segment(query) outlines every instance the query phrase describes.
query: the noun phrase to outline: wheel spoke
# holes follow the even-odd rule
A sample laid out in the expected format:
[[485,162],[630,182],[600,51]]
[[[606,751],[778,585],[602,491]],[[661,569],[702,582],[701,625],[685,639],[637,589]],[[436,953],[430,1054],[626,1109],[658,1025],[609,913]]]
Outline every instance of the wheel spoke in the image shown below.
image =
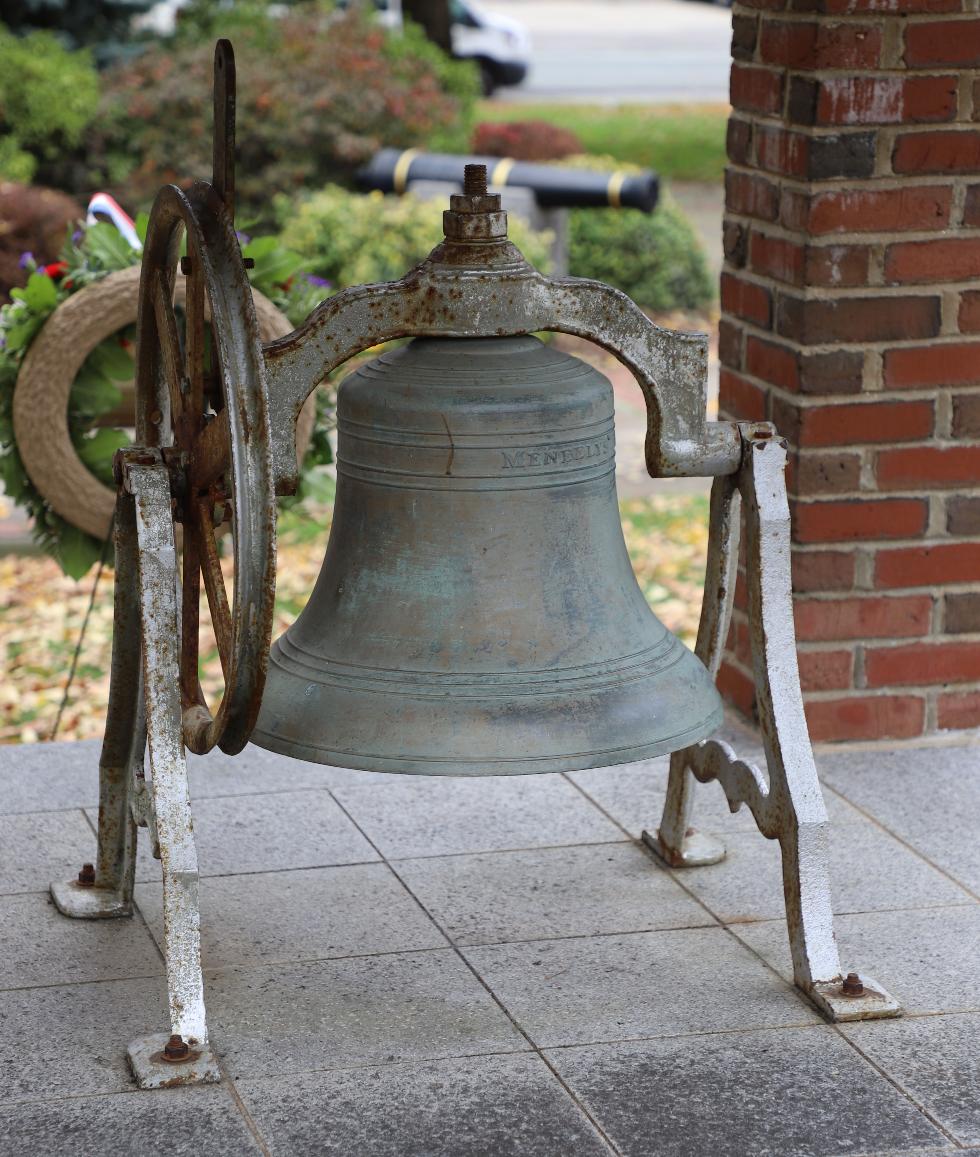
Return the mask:
[[196,439],[191,451],[189,467],[190,484],[194,493],[199,494],[205,491],[231,467],[231,455],[229,425],[227,411],[223,409],[218,415],[213,418]]
[[203,548],[200,558],[201,568],[224,679],[227,685],[232,657],[232,617],[228,601],[212,517],[212,506],[210,498],[202,498],[196,503],[195,520],[199,528],[200,543]]
[[199,665],[200,589],[201,568],[199,542],[199,531],[193,518],[185,518],[183,530],[183,561],[182,584],[180,673],[182,702],[185,710],[190,706],[206,704],[200,687]]
[[169,289],[163,273],[159,272],[153,281],[152,301],[164,372],[170,398],[172,426],[176,429],[184,406],[182,387],[182,354],[178,328]]
[[188,267],[185,309],[186,319],[186,362],[189,385],[188,410],[199,422],[194,431],[195,435],[203,424],[205,375],[205,305],[206,299],[203,262],[193,241],[192,235],[188,233]]

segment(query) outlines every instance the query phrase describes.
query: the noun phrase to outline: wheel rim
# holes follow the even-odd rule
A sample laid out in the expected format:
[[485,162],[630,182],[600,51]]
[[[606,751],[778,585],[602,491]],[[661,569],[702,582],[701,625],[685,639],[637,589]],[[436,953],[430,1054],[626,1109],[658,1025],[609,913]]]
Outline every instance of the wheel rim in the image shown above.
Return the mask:
[[[230,755],[242,750],[252,729],[261,700],[272,627],[275,575],[275,502],[267,396],[260,337],[237,238],[223,204],[211,186],[199,183],[186,192],[169,185],[158,194],[148,226],[140,288],[136,403],[137,443],[162,447],[171,470],[176,520],[183,524],[180,666],[185,744],[200,755],[218,746]],[[198,631],[202,579],[218,647],[225,688],[216,710],[209,708],[200,685]],[[180,243],[186,233],[188,256],[185,342],[181,342],[172,302]],[[215,531],[230,517],[235,571],[232,600],[226,595]],[[212,318],[210,368],[205,349],[205,302]]]

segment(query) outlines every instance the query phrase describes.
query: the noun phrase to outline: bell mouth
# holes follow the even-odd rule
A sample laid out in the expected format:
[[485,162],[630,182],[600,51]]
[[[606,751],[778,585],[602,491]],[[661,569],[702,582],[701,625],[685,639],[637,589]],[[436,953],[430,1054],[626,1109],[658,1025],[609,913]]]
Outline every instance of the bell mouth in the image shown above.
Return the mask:
[[711,735],[723,722],[723,706],[704,666],[676,637],[666,632],[659,644],[638,655],[584,669],[465,677],[408,671],[354,672],[338,663],[325,670],[322,659],[302,655],[286,635],[275,644],[269,664],[274,706],[265,701],[251,742],[274,752],[317,763],[368,771],[454,776],[508,775],[571,771],[636,762],[679,750]]

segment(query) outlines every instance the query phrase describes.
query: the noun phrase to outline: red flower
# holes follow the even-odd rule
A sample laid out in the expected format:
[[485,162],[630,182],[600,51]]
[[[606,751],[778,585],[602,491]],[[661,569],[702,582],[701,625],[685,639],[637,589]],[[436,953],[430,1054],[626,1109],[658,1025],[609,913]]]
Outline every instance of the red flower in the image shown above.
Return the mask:
[[57,279],[63,276],[68,271],[68,265],[65,261],[54,262],[43,267],[43,272],[52,279]]

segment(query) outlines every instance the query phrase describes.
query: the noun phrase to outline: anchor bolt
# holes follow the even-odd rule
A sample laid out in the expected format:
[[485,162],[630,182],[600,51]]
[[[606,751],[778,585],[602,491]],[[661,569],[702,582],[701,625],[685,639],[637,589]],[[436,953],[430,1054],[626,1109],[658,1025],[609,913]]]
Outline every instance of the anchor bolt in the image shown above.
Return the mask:
[[852,996],[859,996],[863,995],[865,990],[858,974],[853,971],[847,974],[842,983],[842,990],[845,995]]
[[163,1050],[163,1055],[166,1060],[173,1062],[183,1061],[188,1057],[190,1050],[189,1046],[179,1034],[172,1034],[169,1039]]
[[94,865],[90,863],[84,863],[78,874],[77,881],[79,885],[86,887],[90,887],[94,886],[96,877]]

